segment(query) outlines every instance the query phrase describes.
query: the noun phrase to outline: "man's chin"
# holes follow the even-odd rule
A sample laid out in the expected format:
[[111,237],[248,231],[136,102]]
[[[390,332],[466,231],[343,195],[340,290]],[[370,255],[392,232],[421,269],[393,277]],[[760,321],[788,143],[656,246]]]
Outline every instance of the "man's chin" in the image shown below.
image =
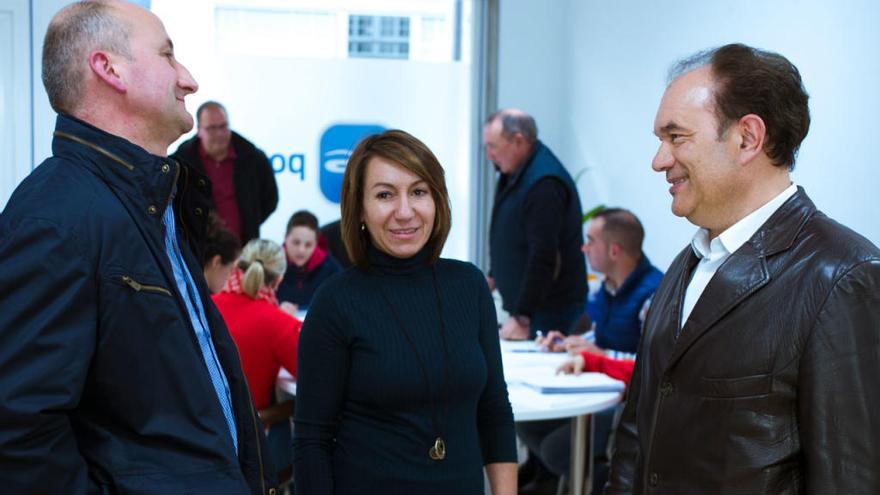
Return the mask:
[[671,206],[671,211],[675,216],[680,217],[687,217],[689,212],[688,213],[687,209],[680,205],[676,205],[674,201]]
[[188,123],[182,122],[176,126],[177,131],[174,140],[178,139],[181,136],[192,130],[193,126],[192,123]]

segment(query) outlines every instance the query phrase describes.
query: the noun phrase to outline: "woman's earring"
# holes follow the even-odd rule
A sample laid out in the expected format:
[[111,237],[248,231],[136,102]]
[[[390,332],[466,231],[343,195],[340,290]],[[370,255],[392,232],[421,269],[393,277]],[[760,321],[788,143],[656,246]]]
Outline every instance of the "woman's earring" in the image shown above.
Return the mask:
[[360,226],[360,230],[363,231],[367,230],[366,229],[365,223],[363,221]]

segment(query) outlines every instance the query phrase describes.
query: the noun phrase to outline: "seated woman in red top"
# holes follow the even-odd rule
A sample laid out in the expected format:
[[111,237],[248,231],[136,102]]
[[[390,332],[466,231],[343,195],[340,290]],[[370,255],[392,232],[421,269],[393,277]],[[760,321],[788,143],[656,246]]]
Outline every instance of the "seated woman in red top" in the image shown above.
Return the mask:
[[[570,472],[571,424],[568,420],[556,422],[545,422],[545,428],[534,430],[534,435],[541,440],[528,439],[539,447],[536,452],[548,471],[557,476]],[[559,366],[557,373],[578,374],[585,372],[599,372],[626,383],[628,388],[633,371],[634,359],[617,359],[608,357],[600,350],[592,346],[569,359]],[[609,453],[598,444],[594,444],[593,460],[593,493],[601,493],[607,477]],[[594,428],[598,439],[599,431],[614,431],[616,427],[616,416],[602,412],[594,416]],[[607,445],[613,445],[613,440],[608,440]]]
[[224,319],[237,346],[244,371],[257,409],[262,409],[270,405],[275,381],[281,366],[295,376],[297,343],[301,322],[280,308],[274,292],[284,274],[286,263],[284,252],[280,246],[272,241],[257,239],[249,242],[244,248],[237,267],[231,274],[225,287],[212,297]]
[[[223,318],[238,349],[242,366],[256,409],[262,409],[270,405],[278,372],[282,366],[294,376],[296,372],[297,344],[301,322],[280,308],[274,293],[286,269],[285,254],[281,247],[272,241],[256,239],[247,243],[243,250],[237,266],[223,289],[212,297]],[[288,424],[279,424],[270,428],[269,443],[276,466],[279,470],[290,464],[292,459],[291,432]]]
[[596,372],[603,373],[613,378],[624,382],[628,387],[633,373],[635,360],[629,359],[616,359],[608,357],[602,354],[584,350],[577,355],[563,363],[557,371],[569,374],[579,374],[583,372]]

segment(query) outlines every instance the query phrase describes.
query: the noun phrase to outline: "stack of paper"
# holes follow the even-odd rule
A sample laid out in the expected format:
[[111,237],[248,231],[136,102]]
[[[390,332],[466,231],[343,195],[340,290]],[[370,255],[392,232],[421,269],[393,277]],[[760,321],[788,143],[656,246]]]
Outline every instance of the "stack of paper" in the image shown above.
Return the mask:
[[602,392],[623,392],[625,384],[604,374],[590,372],[577,375],[545,375],[535,376],[524,379],[522,383],[544,394],[577,393]]

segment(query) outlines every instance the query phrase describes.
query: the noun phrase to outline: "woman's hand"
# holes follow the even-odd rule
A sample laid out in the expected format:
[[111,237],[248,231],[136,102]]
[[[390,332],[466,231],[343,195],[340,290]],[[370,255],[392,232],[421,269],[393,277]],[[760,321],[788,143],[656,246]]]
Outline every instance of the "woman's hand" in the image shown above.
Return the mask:
[[510,463],[492,463],[485,465],[487,476],[488,477],[493,495],[517,495],[517,463]]
[[582,373],[585,366],[585,360],[581,355],[577,355],[566,361],[560,365],[556,372],[557,374],[561,373],[578,375]]

